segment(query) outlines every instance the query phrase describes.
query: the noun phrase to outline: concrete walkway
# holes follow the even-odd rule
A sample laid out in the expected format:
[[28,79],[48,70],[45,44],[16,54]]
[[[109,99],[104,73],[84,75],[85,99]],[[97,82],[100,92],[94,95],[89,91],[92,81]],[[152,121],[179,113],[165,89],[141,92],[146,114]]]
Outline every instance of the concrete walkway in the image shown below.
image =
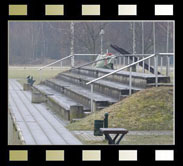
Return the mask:
[[[101,142],[105,140],[105,136],[104,135],[102,136],[94,136],[94,131],[73,131],[73,132],[80,140],[88,142],[88,141],[95,142]],[[156,131],[152,130],[154,131],[129,131],[127,135],[128,136],[172,136],[173,138],[173,131],[169,130],[165,131]],[[111,134],[112,137],[115,137],[113,136],[115,135]]]
[[10,79],[9,80],[9,108],[13,117],[15,118],[15,122],[19,129],[22,134],[24,141],[25,139],[25,144],[30,145],[81,145],[82,143],[70,132],[65,128],[63,123],[57,118],[55,116],[52,112],[50,112],[44,104],[35,104],[31,103],[31,92],[27,91],[23,91],[22,87],[16,80]]

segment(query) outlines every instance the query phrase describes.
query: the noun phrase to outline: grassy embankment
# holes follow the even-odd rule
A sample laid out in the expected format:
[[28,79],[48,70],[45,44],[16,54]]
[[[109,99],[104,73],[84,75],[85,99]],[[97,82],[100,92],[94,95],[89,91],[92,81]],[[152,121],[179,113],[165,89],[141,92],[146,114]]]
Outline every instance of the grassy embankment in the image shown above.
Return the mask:
[[[173,111],[173,87],[159,87],[157,88],[152,88],[144,90],[138,92],[115,104],[83,119],[78,122],[72,123],[67,126],[68,129],[73,130],[93,130],[94,126],[94,119],[104,119],[104,113],[107,112],[109,113],[109,127],[116,127],[125,128],[130,131],[134,130],[137,131],[141,131],[143,130],[148,131],[149,135],[129,135],[128,133],[120,143],[122,145],[172,145],[174,141],[173,130],[173,118],[174,120]],[[106,140],[100,141],[89,141],[84,139],[78,135],[81,141],[85,144],[108,144]],[[154,135],[150,130],[160,130],[158,131],[167,130],[172,132],[168,135]]]
[[93,114],[84,118],[78,122],[72,123],[67,126],[69,130],[93,130],[94,122],[95,119],[103,119],[105,112],[109,112],[109,127],[120,127],[125,128],[129,130],[173,130],[173,87],[159,87],[157,88],[152,88],[143,90],[134,94],[119,102]]

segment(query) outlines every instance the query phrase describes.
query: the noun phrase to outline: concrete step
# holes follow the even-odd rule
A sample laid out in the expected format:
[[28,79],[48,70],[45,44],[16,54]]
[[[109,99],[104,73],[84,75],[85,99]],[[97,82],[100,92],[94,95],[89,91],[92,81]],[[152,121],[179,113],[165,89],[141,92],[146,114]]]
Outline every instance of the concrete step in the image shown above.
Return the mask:
[[[172,87],[173,85],[173,83],[158,83],[158,88],[159,86],[163,86]],[[147,87],[150,87],[148,88],[153,87],[157,85],[154,83],[149,83]]]
[[85,106],[90,108],[91,104],[91,97],[93,98],[94,106],[94,110],[99,110],[101,106],[102,107],[104,108],[106,107],[117,102],[119,100],[114,99],[114,98],[103,95],[99,93],[93,92],[95,93],[91,93],[89,89],[86,89],[82,87],[69,82],[64,81],[59,79],[50,79],[52,80],[47,80],[43,83],[46,85],[52,88],[58,92],[59,92],[79,103],[83,104]]
[[61,94],[55,90],[45,85],[36,85],[35,87],[34,85],[34,90],[38,91],[46,98],[46,102],[52,109],[53,110],[57,112],[63,119],[72,121],[72,119],[77,118],[81,118],[84,116],[83,111],[85,111],[89,109],[84,110],[84,106],[78,103],[77,103],[71,99],[66,96],[62,94]]
[[[100,93],[119,100],[120,99],[125,96],[128,95],[129,95],[129,86],[121,83],[109,81],[110,80],[103,80],[103,79],[98,81],[94,83],[93,82],[94,88],[93,86],[94,92],[98,92]],[[81,86],[87,89],[90,89],[90,85],[86,85],[86,83],[94,79],[94,77],[82,75],[70,73],[61,73],[63,74],[59,74],[56,78],[62,80],[64,80],[68,82],[73,83],[77,85]],[[132,93],[136,92],[142,89],[143,88],[137,88],[132,86]]]
[[[149,83],[155,83],[155,76],[154,74],[142,73],[136,72],[132,72],[132,84],[134,87],[145,88],[146,88]],[[71,71],[72,73],[97,78],[104,75],[109,73],[113,71],[115,71],[110,69],[94,68],[84,67],[82,68],[76,69]],[[118,82],[124,84],[129,85],[129,76],[130,72],[128,71],[121,71],[117,73],[116,73],[105,78],[103,79],[108,80],[115,82]],[[170,81],[170,77],[165,76],[161,75],[158,75],[158,82],[161,83],[169,83]]]

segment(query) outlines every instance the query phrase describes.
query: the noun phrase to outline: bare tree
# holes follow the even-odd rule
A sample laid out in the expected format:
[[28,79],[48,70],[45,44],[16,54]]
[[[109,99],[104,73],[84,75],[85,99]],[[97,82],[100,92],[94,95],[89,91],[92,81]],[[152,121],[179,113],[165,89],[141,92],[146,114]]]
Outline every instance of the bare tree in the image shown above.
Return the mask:
[[81,49],[86,50],[90,53],[97,53],[98,50],[99,52],[99,47],[100,49],[98,42],[99,44],[100,34],[99,34],[102,28],[103,30],[107,24],[107,23],[103,22],[105,23],[92,22],[92,23],[87,22],[84,22],[76,24],[78,26],[75,29],[76,33],[75,34],[76,43],[77,41],[78,45],[82,45],[83,48]]

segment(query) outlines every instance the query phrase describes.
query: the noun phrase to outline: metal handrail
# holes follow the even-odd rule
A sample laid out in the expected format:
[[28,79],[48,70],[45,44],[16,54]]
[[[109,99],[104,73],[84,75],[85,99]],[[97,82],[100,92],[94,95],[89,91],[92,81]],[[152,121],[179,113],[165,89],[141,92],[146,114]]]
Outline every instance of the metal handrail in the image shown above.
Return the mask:
[[[63,71],[60,73],[68,72],[72,70],[78,69],[82,67],[84,67],[97,62],[104,60],[110,59],[111,57],[112,56],[105,58],[104,58],[90,62],[84,64],[77,67],[74,67],[70,69]],[[113,56],[115,59],[120,57],[131,56],[133,56],[131,57],[138,55],[136,56],[140,55],[140,56],[144,54],[142,54],[113,54]],[[76,55],[82,55],[80,54],[73,54]],[[150,54],[145,54],[146,55],[152,55]],[[96,54],[94,55],[98,55],[100,54]],[[90,54],[92,55],[93,55],[95,54]],[[88,55],[89,55],[89,54],[85,54]]]
[[[105,58],[104,58],[97,60],[87,63],[86,63],[83,65],[81,65],[77,67],[73,67],[70,69],[65,70],[60,73],[63,73],[68,72],[72,70],[78,69],[82,67],[87,66],[91,64],[96,63],[96,62],[108,59],[112,58],[110,57],[112,56]],[[80,54],[76,54],[72,55],[70,55],[61,59],[51,63],[38,69],[40,72],[40,82],[41,80],[41,70],[52,65],[62,61],[69,58],[74,56],[74,55],[78,55]],[[114,56],[114,58],[117,58],[119,56]],[[97,53],[96,55],[98,55]]]
[[[68,56],[63,58],[51,63],[44,66],[38,69],[39,70],[41,70],[45,68],[53,65],[64,60],[74,56],[75,55],[98,55],[100,54],[76,54],[72,55],[70,55]],[[151,54],[117,54],[117,57],[116,54],[114,54],[116,59],[118,57],[133,56],[131,57],[136,56],[140,56],[149,55],[153,55]],[[83,67],[96,62],[106,59],[107,59],[109,58],[105,58],[95,61],[90,62],[85,64],[78,67],[74,67],[70,70],[81,68],[79,67]],[[159,53],[159,55],[168,55],[172,54],[173,56],[173,53]]]
[[[82,55],[100,55],[98,54],[73,54],[75,55],[70,55],[61,59],[46,65],[38,69],[39,70],[41,70],[45,68],[53,65],[64,60],[74,56],[76,55],[76,56],[80,55],[84,56]],[[74,67],[71,69],[65,71],[69,71],[74,69],[77,69],[81,67],[83,67],[89,65],[93,63],[95,63],[102,60],[111,58],[109,57],[110,58],[105,58],[95,61],[90,62],[85,64],[78,67]],[[115,58],[117,57],[119,56],[115,56]]]
[[74,56],[75,55],[70,55],[68,56],[56,61],[46,65],[38,69],[39,70],[41,70],[45,68],[53,65],[64,60]]
[[133,56],[138,57],[142,57],[151,55],[153,54],[113,54],[116,55],[119,57],[135,57]]
[[[111,57],[112,56],[105,58],[104,58],[97,60],[87,63],[84,64],[77,67],[74,67],[70,69],[66,70],[60,73],[62,73],[67,72],[73,70],[81,68],[87,66],[91,64],[93,64],[100,61],[110,59]],[[118,58],[118,56],[114,56],[113,58]]]
[[[147,57],[153,54],[112,54],[116,56],[117,55],[119,57]],[[174,54],[172,53],[159,53],[159,55],[163,56],[172,55]]]
[[96,56],[100,54],[75,54],[73,55],[80,56],[87,56],[89,55]]
[[94,79],[93,80],[86,83],[86,85],[88,85],[99,80],[111,75],[120,71],[128,68],[139,63],[151,58],[157,55],[174,55],[174,53],[161,53],[157,54],[151,54],[151,55],[147,57],[132,63],[126,66],[121,68],[109,73],[102,76],[98,78]]
[[[129,95],[131,95],[132,91],[131,87],[132,85],[132,66],[144,61],[153,57],[155,57],[155,84],[157,88],[158,84],[158,75],[157,66],[158,60],[157,56],[159,55],[163,56],[161,55],[174,55],[174,53],[161,53],[157,54],[153,54],[147,57],[132,63],[126,66],[121,68],[109,73],[102,76],[98,78],[94,79],[93,80],[86,83],[86,85],[92,84],[91,85],[91,93],[93,94],[94,89],[93,84],[95,82],[104,78],[120,71],[125,69],[130,68],[129,81]],[[94,101],[93,96],[94,95],[91,95],[91,112],[94,112],[94,106],[93,99]]]

